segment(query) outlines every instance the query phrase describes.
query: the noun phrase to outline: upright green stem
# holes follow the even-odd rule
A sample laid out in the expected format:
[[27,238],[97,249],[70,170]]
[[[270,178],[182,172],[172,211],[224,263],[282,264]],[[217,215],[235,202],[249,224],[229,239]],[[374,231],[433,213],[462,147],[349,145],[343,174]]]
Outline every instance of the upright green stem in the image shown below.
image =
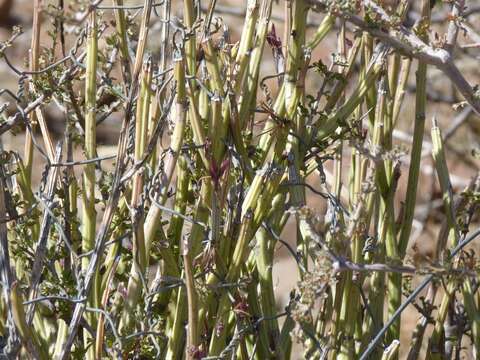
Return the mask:
[[[40,49],[41,9],[41,0],[34,0],[33,9],[32,40],[31,38],[31,50],[29,62],[30,64],[30,71],[37,71],[39,67]],[[24,161],[26,184],[29,188],[31,185],[31,181],[33,154],[33,143],[32,134],[27,130],[25,141],[25,157]],[[35,110],[30,114],[30,120],[33,131],[37,122]],[[36,75],[34,75],[32,79],[36,79]]]
[[27,325],[21,293],[19,291],[17,282],[14,282],[11,287],[10,292],[10,298],[12,309],[13,319],[21,339],[30,355],[37,359],[43,360],[48,358],[48,351],[43,347],[42,347],[37,335],[33,330],[33,327]]
[[[173,177],[177,161],[179,156],[185,133],[187,106],[186,100],[185,67],[185,61],[184,54],[179,50],[175,52],[174,65],[174,75],[176,83],[175,118],[175,127],[172,135],[169,154],[168,153],[166,161],[161,177],[161,192],[157,201],[163,206],[167,199],[168,189]],[[157,232],[160,228],[160,221],[162,210],[157,206],[153,205],[149,210],[145,222],[145,250],[148,257],[151,245],[157,234]],[[166,258],[175,263],[171,249],[164,249]],[[169,269],[179,276],[178,266],[176,264],[174,267]]]
[[258,80],[260,69],[260,63],[262,58],[264,46],[266,39],[272,6],[272,0],[263,0],[261,4],[259,23],[256,29],[257,33],[256,38],[253,44],[253,48],[250,53],[249,66],[249,72],[245,80],[243,88],[239,111],[239,117],[241,124],[241,128],[246,124],[251,112],[251,106],[256,95],[256,91],[258,84]]
[[[276,243],[265,227],[261,227],[256,234],[259,247],[259,251],[257,261],[257,265],[260,289],[260,298],[264,317],[269,318],[273,318],[276,314],[276,308],[273,279],[272,273],[275,247]],[[278,358],[284,358],[285,354],[283,352],[282,344],[279,343],[280,337],[279,325],[277,320],[270,320],[265,322],[270,345],[274,344],[275,353]],[[279,223],[283,214],[282,210],[285,202],[285,194],[278,194],[274,199],[272,206],[272,216],[270,219],[269,224],[276,233],[280,233],[279,228]]]
[[[404,215],[400,232],[399,245],[400,256],[404,256],[407,247],[411,232],[415,208],[420,166],[422,155],[422,148],[425,124],[426,96],[427,64],[419,61],[416,77],[416,90],[415,113],[414,130],[409,171],[404,210]],[[424,32],[422,37],[424,41],[428,40],[427,30],[429,25],[430,13],[430,1],[423,1],[422,12],[423,19],[421,28]],[[400,106],[396,104],[401,100],[396,97],[394,109],[394,120]],[[407,62],[403,64],[407,67]]]
[[188,306],[188,328],[187,335],[186,358],[192,360],[196,359],[195,355],[198,350],[199,342],[198,305],[197,292],[195,286],[190,244],[185,244],[184,257],[185,278]]
[[[381,219],[380,223],[385,232],[386,261],[390,264],[401,265],[401,263],[396,236],[394,208],[394,196],[396,189],[396,176],[393,169],[391,160],[386,159],[379,166],[380,171],[377,174],[378,183],[381,193]],[[387,276],[388,306],[388,316],[390,317],[400,305],[401,301],[401,274],[395,273],[389,273]],[[384,119],[384,123],[382,139],[382,150],[388,151],[392,151],[392,122],[391,113],[388,112],[389,107],[387,106],[388,96],[388,86],[385,80],[382,96],[381,94],[384,109],[381,115]],[[399,339],[400,333],[400,318],[389,329],[386,336],[387,343],[390,344],[394,341]]]
[[117,31],[119,36],[121,60],[122,64],[122,75],[124,78],[124,84],[126,85],[131,82],[131,64],[129,52],[128,47],[128,37],[127,33],[125,12],[122,7],[124,4],[123,0],[113,0],[113,5],[117,7],[115,10],[115,18]]
[[[410,71],[412,59],[409,57],[403,57],[401,63],[401,67],[399,81],[398,85],[396,87],[395,98],[392,113],[392,118],[394,127],[396,126],[399,118],[400,112],[403,102]],[[417,74],[419,74],[418,71],[417,69]]]
[[[451,247],[455,247],[460,240],[460,233],[456,218],[455,210],[453,202],[453,196],[449,173],[446,161],[443,142],[441,132],[434,118],[431,131],[432,143],[432,152],[442,193],[443,202],[449,231],[448,239]],[[432,335],[429,344],[429,352],[428,359],[437,359],[441,358],[443,345],[441,342],[441,336],[443,332],[443,327],[447,314],[448,309],[451,302],[454,298],[454,294],[457,288],[455,283],[455,279],[450,279],[447,285],[447,291],[443,298],[440,306]],[[469,278],[465,278],[461,287],[462,294],[464,299],[465,307],[472,331],[472,337],[476,351],[480,350],[480,318],[478,308],[473,294],[471,281]],[[443,248],[445,244],[439,244]],[[454,264],[454,266],[458,263],[458,259]]]
[[[144,216],[141,206],[141,198],[143,194],[144,176],[143,172],[138,172],[134,175],[132,187],[132,196],[130,202],[132,216],[133,236],[133,245],[132,249],[133,261],[132,270],[129,279],[126,298],[120,326],[120,329],[129,331],[132,324],[135,318],[135,307],[138,301],[138,297],[143,286],[143,279],[148,264],[147,260],[148,256],[145,243],[144,220]],[[143,159],[146,148],[148,123],[149,118],[152,75],[152,68],[151,60],[148,60],[144,67],[140,80],[140,89],[137,101],[135,124],[135,147],[134,154],[135,162],[139,162]]]
[[[87,48],[86,71],[85,106],[85,154],[87,159],[95,158],[97,153],[96,144],[96,77],[98,52],[97,25],[96,11],[92,11],[89,16],[89,21],[87,27]],[[86,164],[83,180],[83,218],[82,251],[86,253],[93,250],[95,243],[96,221],[95,198],[95,187],[96,183],[95,170],[95,163]],[[93,289],[89,298],[90,306],[97,307],[99,302],[98,283],[98,275],[96,272]],[[93,312],[86,315],[89,325],[95,329],[95,316]],[[82,271],[87,271],[89,264],[89,258],[85,256],[82,260]],[[88,358],[94,359],[94,348],[92,345],[88,352]],[[85,331],[84,341],[86,346],[91,340],[90,335]]]
[[234,90],[237,95],[240,92],[248,62],[249,62],[249,54],[251,50],[257,21],[259,12],[258,0],[248,0],[245,20],[240,41],[235,60],[234,71],[235,83]]
[[[291,19],[291,29],[289,29],[290,35],[288,39],[286,65],[284,82],[285,92],[285,101],[286,115],[287,119],[293,122],[293,130],[294,135],[289,135],[286,150],[288,154],[288,181],[295,185],[290,187],[290,200],[295,207],[301,207],[306,204],[305,191],[305,187],[296,185],[304,182],[301,172],[301,166],[306,151],[305,144],[300,143],[300,139],[304,138],[305,134],[305,121],[304,117],[297,114],[297,105],[302,102],[304,94],[304,77],[305,55],[303,51],[305,40],[307,8],[304,0],[298,0],[293,3],[291,14],[287,14]],[[304,268],[308,270],[308,243],[302,239],[298,225],[298,218],[297,221],[297,245],[303,256]]]

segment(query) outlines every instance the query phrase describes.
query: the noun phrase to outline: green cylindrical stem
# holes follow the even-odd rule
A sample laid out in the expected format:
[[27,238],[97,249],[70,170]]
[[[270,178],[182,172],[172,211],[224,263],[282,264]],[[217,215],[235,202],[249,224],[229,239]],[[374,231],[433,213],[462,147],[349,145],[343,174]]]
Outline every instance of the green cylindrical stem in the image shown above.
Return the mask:
[[[89,17],[89,21],[87,29],[87,49],[86,72],[85,95],[85,154],[87,159],[91,159],[97,157],[96,138],[96,80],[98,49],[96,11],[92,11]],[[96,180],[94,163],[86,164],[83,180],[83,216],[82,251],[86,253],[93,250],[95,242],[96,226],[95,193]],[[97,307],[99,302],[98,281],[98,274],[96,272],[93,289],[89,298],[90,306]],[[89,313],[86,315],[89,325],[95,328],[96,317],[94,313]],[[89,265],[89,257],[82,258],[82,270],[86,271]],[[94,349],[92,346],[87,354],[89,359],[94,359]],[[86,346],[91,341],[91,337],[85,332],[84,342]]]
[[[144,182],[144,176],[142,172],[138,172],[134,175],[132,187],[132,196],[130,202],[132,213],[133,235],[133,245],[132,249],[133,263],[127,289],[127,295],[125,301],[120,325],[120,329],[124,331],[129,331],[135,319],[135,308],[143,285],[142,280],[148,265],[148,255],[145,242],[144,221],[144,214],[140,208]],[[134,157],[136,162],[142,161],[146,149],[148,125],[150,106],[150,99],[152,76],[151,61],[147,61],[142,72],[140,80],[140,89],[137,104],[135,121],[135,142]]]
[[[419,63],[416,75],[416,89],[415,112],[414,130],[410,164],[404,211],[404,216],[400,232],[399,243],[400,256],[404,256],[408,243],[411,231],[413,221],[419,178],[419,173],[422,154],[422,148],[425,123],[426,101],[426,96],[427,64],[423,63]],[[423,1],[422,12],[424,20],[429,26],[430,10],[430,6],[429,1]],[[392,116],[395,124],[397,115],[398,116],[402,94],[397,93]],[[400,85],[398,92],[404,91],[401,86],[405,86],[407,69],[402,69],[402,76]],[[409,68],[410,60],[406,60],[403,64],[403,68]],[[423,33],[423,40],[428,41],[428,33]]]

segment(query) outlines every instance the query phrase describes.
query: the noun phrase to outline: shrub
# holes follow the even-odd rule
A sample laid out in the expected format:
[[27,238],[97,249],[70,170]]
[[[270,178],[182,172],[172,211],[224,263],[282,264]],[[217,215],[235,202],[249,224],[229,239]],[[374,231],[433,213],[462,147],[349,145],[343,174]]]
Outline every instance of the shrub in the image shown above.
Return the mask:
[[[452,1],[444,36],[434,36],[430,10],[444,7],[425,0],[410,9],[407,1],[389,2],[308,0],[285,1],[285,19],[272,15],[273,0],[248,0],[245,13],[212,2],[205,9],[192,0],[184,0],[182,7],[168,0],[130,5],[121,0],[48,4],[35,0],[28,72],[9,59],[8,48],[22,39],[20,28],[1,47],[2,58],[19,79],[18,91],[2,90],[16,103],[14,111],[2,106],[0,134],[16,133],[25,138],[25,153],[3,150],[0,165],[0,226],[2,289],[0,329],[5,356],[46,359],[89,358],[250,359],[295,358],[294,341],[302,343],[303,358],[398,359],[400,346],[408,359],[418,359],[422,345],[429,359],[451,358],[464,347],[475,355],[480,348],[479,296],[475,253],[463,250],[480,232],[469,228],[478,205],[480,183],[477,176],[462,193],[454,195],[446,158],[447,138],[434,118],[431,127],[431,153],[443,207],[443,226],[430,259],[415,251],[410,262],[407,250],[416,246],[412,232],[424,153],[429,69],[439,70],[464,98],[456,129],[472,113],[480,114],[480,95],[455,63],[458,33],[473,33],[463,1]],[[281,305],[272,272],[280,245],[287,248],[297,265],[298,286],[290,293],[288,303]],[[416,65],[414,130],[408,148],[400,147],[394,135],[405,128],[408,113],[402,109],[412,65]],[[421,314],[409,341],[400,345],[401,314],[411,304]],[[115,156],[100,156],[97,128],[108,119],[115,142]],[[64,130],[58,141],[48,126],[47,109],[60,109]],[[231,26],[216,14],[241,15],[242,32],[238,42],[232,41]],[[318,58],[317,49],[337,34],[337,45],[329,65]],[[402,159],[408,163],[406,191],[399,189]],[[273,22],[284,21],[285,35],[279,37]],[[312,33],[309,15],[322,14]],[[284,239],[287,222],[295,229],[293,238]],[[43,172],[39,183],[34,179],[41,168]]]

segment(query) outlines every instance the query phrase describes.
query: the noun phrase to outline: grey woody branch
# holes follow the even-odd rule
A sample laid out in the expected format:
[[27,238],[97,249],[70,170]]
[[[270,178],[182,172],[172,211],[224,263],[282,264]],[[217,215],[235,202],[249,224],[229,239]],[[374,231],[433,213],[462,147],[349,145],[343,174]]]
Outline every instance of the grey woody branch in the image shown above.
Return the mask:
[[480,99],[478,95],[462,74],[454,63],[452,55],[446,50],[442,48],[435,48],[428,45],[424,42],[408,28],[395,22],[381,7],[369,0],[360,1],[360,5],[376,14],[377,20],[377,25],[367,21],[362,17],[355,14],[350,10],[341,6],[336,6],[334,2],[326,0],[310,0],[311,5],[319,5],[322,11],[333,11],[341,17],[386,44],[407,55],[434,66],[443,72],[452,82],[465,99],[466,102],[471,105],[475,112],[480,116]]

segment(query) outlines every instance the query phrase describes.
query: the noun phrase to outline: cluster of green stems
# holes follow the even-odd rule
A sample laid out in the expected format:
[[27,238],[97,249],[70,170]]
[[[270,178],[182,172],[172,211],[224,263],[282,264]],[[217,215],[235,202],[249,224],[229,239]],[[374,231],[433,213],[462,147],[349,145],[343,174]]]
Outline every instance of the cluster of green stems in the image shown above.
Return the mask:
[[[135,51],[131,53],[131,18],[122,0],[112,1],[120,79],[123,105],[117,109],[124,117],[108,202],[99,207],[97,128],[102,45],[100,5],[94,4],[87,9],[84,65],[76,80],[84,84],[82,145],[87,164],[82,164],[82,181],[77,181],[72,165],[65,165],[66,191],[57,200],[66,221],[55,220],[47,202],[43,223],[38,215],[27,227],[34,240],[38,276],[27,277],[29,266],[12,257],[17,279],[7,290],[2,303],[2,335],[18,336],[22,353],[35,359],[65,358],[81,352],[88,360],[148,353],[167,359],[225,358],[235,356],[242,359],[292,359],[293,333],[301,337],[307,358],[354,359],[369,351],[368,359],[397,359],[400,351],[401,317],[390,324],[381,344],[368,351],[370,341],[401,306],[404,287],[403,269],[414,219],[426,122],[427,62],[417,61],[413,142],[409,152],[407,188],[402,209],[398,211],[400,165],[393,134],[406,120],[401,111],[413,57],[376,40],[368,30],[350,33],[334,3],[312,34],[307,20],[313,2],[305,0],[285,0],[285,35],[281,40],[272,29],[272,0],[248,0],[239,41],[231,45],[227,25],[212,21],[216,4],[213,0],[203,19],[193,0],[183,0],[182,19],[173,18],[170,0],[158,5],[149,0],[143,2]],[[445,351],[445,322],[459,292],[464,302],[475,350],[480,351],[479,299],[474,280],[466,278],[460,286],[455,277],[446,275],[446,287],[435,314],[422,314],[411,340],[408,359],[417,359],[422,344],[427,343],[429,359],[441,359]],[[435,121],[431,126],[432,154],[446,215],[444,236],[438,244],[436,260],[441,261],[445,251],[458,245],[461,240],[457,214],[473,205],[467,201],[455,205],[441,132]],[[285,308],[280,305],[273,274],[277,248],[286,242],[280,237],[288,222],[295,225],[293,248],[299,284]],[[65,272],[67,263],[79,277],[75,297],[36,301],[42,292],[41,272],[49,279]],[[17,173],[18,193],[24,201],[17,211],[26,211],[36,203],[32,182],[34,139],[27,131],[25,154]],[[321,71],[321,86],[311,95],[308,78],[317,67],[314,55],[327,36],[338,31],[337,63]],[[269,45],[281,67],[275,81],[279,88],[260,105],[263,65]],[[153,7],[162,16],[160,61],[147,53]],[[50,164],[59,162],[40,107],[28,117],[32,127],[39,125]],[[55,261],[52,268],[46,266],[45,251],[64,246],[58,226],[81,255],[67,252],[65,259]],[[311,193],[306,190],[319,181],[327,212],[322,225],[316,226],[318,211],[309,207]],[[39,71],[40,1],[35,1],[31,72]],[[422,0],[421,19],[415,26],[416,37],[429,43],[430,1]],[[340,267],[344,258],[358,267],[383,264],[393,271],[357,271]],[[305,287],[312,275],[318,275],[318,298],[311,302]],[[63,183],[54,165],[48,176],[53,200],[55,187]],[[70,303],[65,315],[57,317],[46,304],[56,306],[64,300]],[[389,14],[403,20],[407,11],[407,1],[403,1]],[[434,316],[433,334],[424,341],[427,316]],[[434,304],[439,283],[433,281],[426,301]],[[8,241],[19,241],[12,223],[8,224]],[[332,159],[333,173],[325,176],[324,159]],[[5,216],[5,189],[0,194],[0,212]],[[39,92],[33,74],[31,94]]]

